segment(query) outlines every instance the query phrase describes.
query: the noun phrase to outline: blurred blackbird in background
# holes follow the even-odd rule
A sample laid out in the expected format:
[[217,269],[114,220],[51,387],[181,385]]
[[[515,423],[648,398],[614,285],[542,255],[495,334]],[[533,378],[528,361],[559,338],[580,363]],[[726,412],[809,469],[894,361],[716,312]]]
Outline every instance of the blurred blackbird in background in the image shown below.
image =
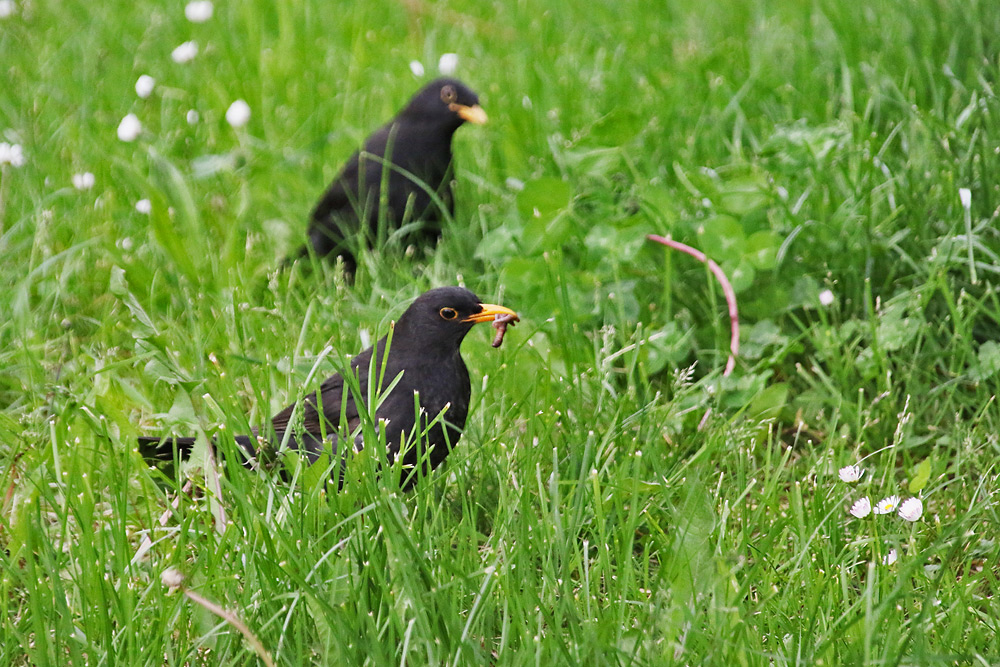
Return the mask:
[[434,244],[441,235],[442,204],[452,216],[454,205],[451,183],[453,170],[451,144],[453,133],[465,122],[484,124],[487,119],[475,93],[456,79],[440,78],[423,87],[398,115],[367,138],[362,148],[351,157],[324,194],[312,212],[307,244],[300,252],[300,256],[307,254],[310,246],[318,256],[342,257],[346,272],[351,276],[356,270],[355,249],[371,244],[378,236],[380,219],[385,220],[386,234],[414,222],[414,228],[406,232],[407,241],[424,246]]
[[[367,399],[373,355],[377,397],[396,382],[375,411],[375,419],[385,421],[387,459],[391,464],[404,446],[403,483],[408,487],[416,478],[412,471],[420,460],[424,474],[441,463],[459,440],[465,424],[471,395],[469,373],[459,351],[463,339],[476,323],[498,321],[498,328],[518,320],[515,312],[500,305],[484,304],[474,293],[461,287],[435,288],[417,297],[395,324],[386,354],[387,336],[351,360],[350,367],[358,380],[362,399]],[[235,436],[236,443],[253,458],[263,442],[275,450],[287,435],[287,447],[302,452],[312,464],[325,452],[335,461],[339,453],[342,462],[349,449],[340,442],[343,437],[353,438],[353,448],[360,451],[365,443],[357,430],[362,421],[354,394],[339,373],[325,380],[320,387],[278,413],[266,430],[254,429],[253,435]],[[182,459],[187,457],[195,443],[195,437],[143,437],[139,437],[140,453],[147,459],[172,460],[175,446]],[[420,419],[417,423],[414,394],[419,397]],[[343,467],[335,465],[333,475],[337,479]]]

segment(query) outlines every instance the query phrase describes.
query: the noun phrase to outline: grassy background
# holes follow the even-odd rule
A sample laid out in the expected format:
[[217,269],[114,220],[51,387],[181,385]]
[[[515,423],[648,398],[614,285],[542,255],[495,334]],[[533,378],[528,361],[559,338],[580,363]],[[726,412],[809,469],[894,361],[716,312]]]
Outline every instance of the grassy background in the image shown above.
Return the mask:
[[[1000,204],[1000,4],[984,0],[648,2],[504,2],[218,3],[210,22],[189,24],[181,4],[18,1],[15,15],[0,20],[0,140],[23,144],[27,164],[0,170],[0,664],[257,665],[249,646],[231,626],[160,585],[160,573],[177,567],[193,589],[239,614],[279,664],[990,664],[1000,658],[996,504],[1000,372],[997,209]],[[220,495],[183,496],[165,528],[153,527],[187,475],[205,486],[204,460],[182,471],[152,471],[131,448],[135,433],[241,431],[300,395],[311,371],[322,377],[385,330],[413,296],[432,286],[459,283],[518,310],[525,320],[496,352],[486,344],[492,331],[475,331],[464,346],[475,388],[470,423],[448,466],[407,494],[360,458],[343,493],[327,495],[317,475],[305,471],[289,486],[274,475],[227,471]],[[479,92],[492,122],[457,133],[458,212],[433,258],[417,261],[397,247],[365,257],[356,287],[347,289],[332,270],[275,270],[302,238],[309,209],[343,160],[420,85],[407,63],[420,59],[430,75],[445,52],[459,53],[459,75]],[[705,267],[643,240],[649,232],[667,234],[706,250],[731,274],[740,298],[744,350],[734,377],[720,378],[729,339],[724,304]],[[926,513],[913,525],[891,516],[856,520],[845,511],[856,497],[920,493]],[[224,111],[237,98],[247,99],[254,116],[241,131],[226,125]],[[138,142],[120,142],[115,127],[131,111],[144,123]],[[837,479],[837,468],[863,459],[867,473],[853,489]],[[190,38],[201,46],[192,63],[174,64],[170,50]],[[143,72],[158,79],[151,98],[137,99],[133,83]],[[93,189],[73,189],[72,174],[93,172]],[[155,541],[148,555],[134,558],[145,534]],[[133,208],[144,197],[154,205],[150,216]]]

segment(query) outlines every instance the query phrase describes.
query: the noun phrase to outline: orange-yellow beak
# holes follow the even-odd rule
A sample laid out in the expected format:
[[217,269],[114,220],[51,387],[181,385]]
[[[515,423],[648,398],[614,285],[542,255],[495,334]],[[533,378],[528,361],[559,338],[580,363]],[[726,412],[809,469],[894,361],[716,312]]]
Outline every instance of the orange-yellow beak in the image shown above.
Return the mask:
[[512,316],[514,321],[520,321],[517,313],[506,307],[498,305],[483,303],[482,306],[483,310],[479,313],[473,315],[461,321],[475,323],[492,322],[497,315],[503,315]]
[[488,121],[488,117],[485,111],[477,104],[472,106],[468,106],[456,103],[451,103],[448,108],[465,121],[476,124],[484,124]]

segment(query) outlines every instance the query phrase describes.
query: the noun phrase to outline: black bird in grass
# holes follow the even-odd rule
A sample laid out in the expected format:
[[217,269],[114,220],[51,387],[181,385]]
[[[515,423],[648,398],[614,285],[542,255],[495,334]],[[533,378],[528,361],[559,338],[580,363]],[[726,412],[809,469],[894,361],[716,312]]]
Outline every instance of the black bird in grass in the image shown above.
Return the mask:
[[[502,339],[502,325],[518,320],[515,312],[500,305],[484,304],[474,293],[461,287],[444,287],[430,290],[417,298],[395,323],[386,354],[387,336],[351,360],[350,369],[357,377],[362,401],[367,400],[372,368],[378,381],[376,397],[392,386],[374,413],[376,419],[385,421],[387,459],[391,463],[405,444],[403,480],[405,483],[420,459],[425,473],[442,462],[460,438],[467,416],[471,393],[469,374],[459,349],[463,339],[476,323],[497,321],[498,334],[494,346]],[[252,436],[236,436],[235,441],[252,458],[263,443],[276,450],[287,437],[287,447],[305,454],[311,464],[327,452],[333,461],[339,453],[341,460],[350,448],[342,447],[341,438],[353,438],[353,447],[359,451],[364,444],[358,428],[363,421],[353,392],[339,373],[324,381],[317,392],[311,392],[276,415],[266,430],[255,429]],[[139,437],[140,453],[147,459],[172,460],[174,447],[184,459],[195,445],[195,437],[143,437]],[[416,418],[415,393],[419,398],[420,420]],[[339,476],[340,468],[334,467],[334,478]]]
[[[407,239],[419,245],[433,244],[441,234],[442,205],[453,215],[451,140],[454,133],[464,122],[485,123],[487,119],[475,93],[457,79],[440,78],[423,87],[396,116],[366,139],[362,148],[350,158],[314,208],[308,232],[309,241],[299,255],[307,254],[310,245],[318,256],[342,257],[347,274],[354,274],[357,265],[354,250],[376,239],[380,217],[385,220],[387,233],[412,222],[417,223]],[[380,188],[384,180],[387,185],[384,191]]]

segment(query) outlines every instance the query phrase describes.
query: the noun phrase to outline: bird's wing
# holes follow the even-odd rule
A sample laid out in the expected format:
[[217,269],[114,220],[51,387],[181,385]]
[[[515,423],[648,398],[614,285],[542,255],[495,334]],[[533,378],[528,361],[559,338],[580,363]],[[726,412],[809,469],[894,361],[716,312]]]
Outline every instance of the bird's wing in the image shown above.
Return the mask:
[[[377,186],[381,181],[383,166],[381,158],[385,155],[391,129],[391,123],[382,127],[367,138],[361,150],[355,152],[345,164],[315,207],[311,218],[315,222],[323,222],[337,213],[355,213],[357,208],[364,204],[360,194],[363,184],[365,191]],[[369,155],[376,156],[376,159],[365,159]],[[345,217],[357,219],[353,214]]]
[[[344,382],[340,373],[330,377],[321,384],[317,391],[306,395],[297,402],[287,407],[273,417],[272,424],[275,434],[279,441],[290,427],[293,432],[292,446],[296,445],[296,440],[310,440],[335,439],[340,430],[342,413],[345,430],[352,432],[360,422],[357,408],[349,388],[344,402]],[[301,419],[301,427],[297,419]],[[299,416],[295,417],[297,411]]]
[[360,152],[355,152],[338,175],[334,179],[313,210],[311,217],[314,224],[318,222],[326,222],[331,215],[344,211],[351,211],[357,197],[357,187]]

